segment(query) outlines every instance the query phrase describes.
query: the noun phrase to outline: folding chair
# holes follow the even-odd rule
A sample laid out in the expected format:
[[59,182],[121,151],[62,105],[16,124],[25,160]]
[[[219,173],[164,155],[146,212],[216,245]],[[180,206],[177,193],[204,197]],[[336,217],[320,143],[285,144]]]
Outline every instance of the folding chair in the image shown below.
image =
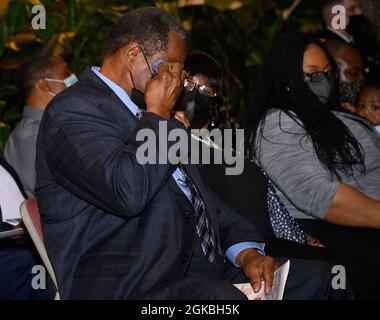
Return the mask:
[[60,296],[55,275],[52,265],[49,258],[44,244],[44,240],[42,230],[38,205],[36,198],[29,198],[22,203],[20,207],[21,217],[24,224],[39,254],[54,284],[56,291],[55,295],[54,300],[60,300]]

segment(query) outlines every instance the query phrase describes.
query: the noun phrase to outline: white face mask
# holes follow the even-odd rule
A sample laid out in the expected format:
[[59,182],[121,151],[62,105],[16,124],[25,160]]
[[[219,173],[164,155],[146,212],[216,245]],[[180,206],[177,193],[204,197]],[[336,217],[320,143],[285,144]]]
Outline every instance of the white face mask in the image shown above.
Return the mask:
[[[77,76],[75,74],[71,74],[70,76],[63,80],[53,79],[49,78],[45,78],[46,81],[50,81],[54,82],[63,83],[65,84],[66,88],[71,86],[77,82],[78,80]],[[49,91],[48,94],[54,97],[56,94],[52,92]]]

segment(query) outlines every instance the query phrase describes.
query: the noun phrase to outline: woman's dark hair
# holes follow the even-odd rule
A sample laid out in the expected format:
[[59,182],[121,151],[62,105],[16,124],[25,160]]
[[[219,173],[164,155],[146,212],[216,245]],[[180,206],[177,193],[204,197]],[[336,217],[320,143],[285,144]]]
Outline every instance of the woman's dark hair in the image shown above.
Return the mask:
[[218,128],[229,128],[233,125],[230,118],[229,113],[228,101],[223,69],[215,59],[206,53],[202,52],[195,52],[187,56],[184,67],[189,77],[201,76],[206,82],[217,90],[218,94],[216,98],[216,103],[210,111],[210,117],[214,119],[218,124]]
[[261,74],[256,83],[252,107],[246,126],[246,149],[250,158],[256,158],[259,154],[260,142],[263,137],[263,129],[268,111],[272,109],[279,109],[293,119],[306,130],[306,136],[311,138],[317,157],[326,168],[341,181],[338,171],[342,171],[346,176],[351,176],[355,168],[365,173],[364,155],[360,144],[345,125],[331,112],[341,110],[339,100],[338,79],[335,79],[334,93],[327,103],[323,104],[304,81],[303,66],[304,53],[308,46],[312,44],[318,45],[325,53],[333,68],[337,68],[335,61],[319,40],[302,33],[289,33],[280,37],[266,57],[263,66]]

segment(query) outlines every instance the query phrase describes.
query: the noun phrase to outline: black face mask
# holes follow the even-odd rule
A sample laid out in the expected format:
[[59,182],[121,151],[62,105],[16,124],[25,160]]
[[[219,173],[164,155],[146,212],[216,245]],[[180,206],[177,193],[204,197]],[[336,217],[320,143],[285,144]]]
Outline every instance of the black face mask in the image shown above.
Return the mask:
[[360,81],[356,81],[349,83],[345,82],[341,82],[340,85],[340,101],[344,103],[350,103],[356,106],[359,94],[359,93],[361,89],[364,84],[365,80],[358,80]]
[[208,97],[199,93],[196,89],[192,91],[184,91],[182,95],[177,104],[176,110],[183,110],[187,119],[191,122],[191,128],[195,129],[199,129],[205,126],[210,120],[210,116],[212,115],[212,111],[216,104],[216,97]]
[[[140,108],[146,110],[145,95],[145,93],[135,87],[135,84],[132,75],[130,71],[130,75],[133,85],[133,87],[131,93],[131,100]],[[154,76],[154,74],[150,72],[149,64],[148,66],[149,71],[151,74],[151,80]]]
[[[145,93],[135,87],[135,85],[133,77],[131,72],[129,70],[133,86],[131,93],[131,100],[140,108],[146,110],[145,95]],[[148,61],[144,52],[142,48],[141,47],[141,51],[145,60],[147,67],[152,79],[156,74],[153,73],[149,65]],[[163,62],[165,60],[160,59],[155,62],[156,67],[157,68],[158,68],[158,64],[156,66],[156,62],[157,63]]]
[[141,109],[147,110],[146,109],[145,96],[144,92],[143,92],[139,90],[134,87],[132,89],[131,95],[131,99],[136,105],[137,106]]
[[346,29],[348,33],[357,38],[358,37],[361,35],[363,28],[364,24],[365,26],[366,18],[362,15],[360,16],[351,16],[350,19],[349,24],[348,24]]
[[314,93],[323,104],[326,104],[330,99],[333,94],[334,90],[334,81],[333,79],[329,79],[325,77],[322,81],[318,82],[315,82],[307,81],[307,83],[312,92]]

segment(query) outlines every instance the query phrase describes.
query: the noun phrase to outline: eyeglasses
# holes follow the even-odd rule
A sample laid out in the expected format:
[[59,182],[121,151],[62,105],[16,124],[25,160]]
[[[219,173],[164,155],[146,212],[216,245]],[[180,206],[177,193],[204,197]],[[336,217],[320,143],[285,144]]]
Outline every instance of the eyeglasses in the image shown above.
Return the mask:
[[184,82],[183,87],[184,85],[184,90],[188,91],[192,91],[196,89],[199,93],[205,96],[211,97],[215,97],[218,95],[218,91],[213,87],[205,84],[202,85],[194,83],[193,81],[189,79],[185,79]]
[[304,72],[305,79],[306,81],[310,81],[315,83],[320,82],[324,79],[326,78],[329,79],[337,79],[339,76],[339,71],[336,69],[333,69],[329,70],[321,72]]

